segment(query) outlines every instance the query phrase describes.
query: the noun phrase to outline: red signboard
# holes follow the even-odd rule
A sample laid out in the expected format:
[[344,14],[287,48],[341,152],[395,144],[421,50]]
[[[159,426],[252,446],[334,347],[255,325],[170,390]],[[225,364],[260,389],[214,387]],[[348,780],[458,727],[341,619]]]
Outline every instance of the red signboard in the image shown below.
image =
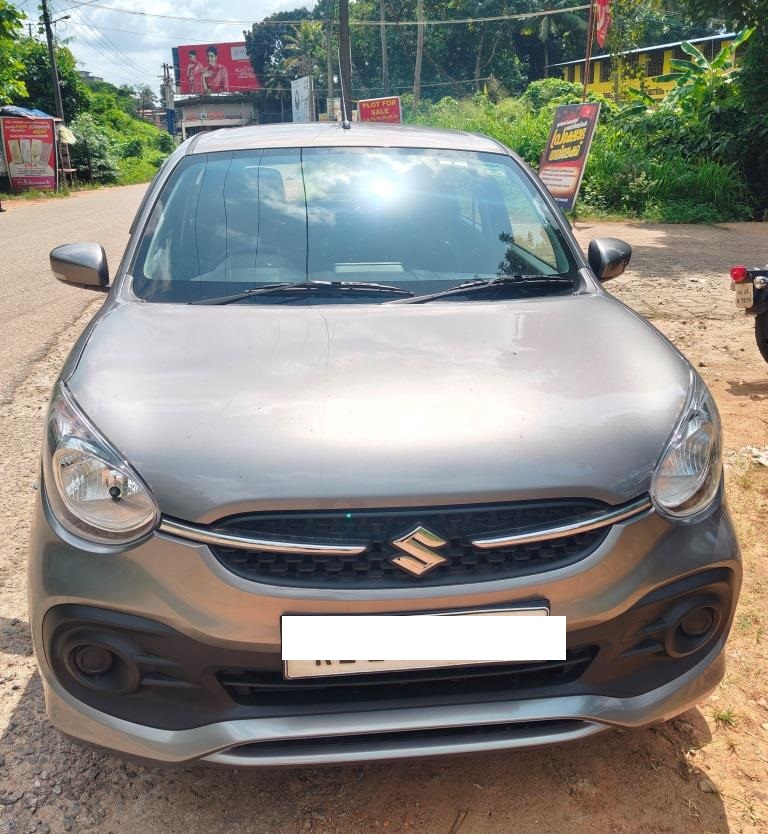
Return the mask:
[[57,183],[56,147],[54,123],[53,119],[1,116],[3,149],[12,191],[20,191],[29,189],[44,190],[55,190]]
[[362,100],[358,101],[358,121],[393,123],[401,123],[402,119],[400,96]]
[[204,95],[215,93],[233,93],[258,90],[261,86],[254,72],[247,54],[244,42],[178,46],[174,51],[174,61],[178,69],[178,78],[181,93]]
[[564,211],[570,211],[575,203],[600,110],[600,103],[587,103],[583,104],[558,106],[555,111],[554,120],[547,143],[541,158],[539,169],[539,176],[558,204]]

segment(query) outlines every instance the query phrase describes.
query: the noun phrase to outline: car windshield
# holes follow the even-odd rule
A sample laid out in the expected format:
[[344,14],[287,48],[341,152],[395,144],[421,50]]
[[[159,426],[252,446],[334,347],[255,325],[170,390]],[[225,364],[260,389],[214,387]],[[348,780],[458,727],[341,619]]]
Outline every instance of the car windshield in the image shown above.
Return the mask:
[[[399,294],[350,286],[357,282],[397,288],[415,296],[430,295],[470,282],[490,281],[501,276],[564,277],[571,282],[539,281],[529,285],[527,295],[572,291],[578,269],[568,243],[547,205],[515,160],[505,155],[454,151],[376,148],[308,148],[210,153],[186,156],[168,180],[143,231],[132,269],[134,293],[143,300],[165,302],[215,301],[242,293],[241,303],[381,303],[396,300]],[[250,294],[249,290],[302,282],[325,282],[326,291],[316,292],[316,286],[297,288],[295,292],[261,292]],[[500,296],[508,296],[510,281],[496,282]]]

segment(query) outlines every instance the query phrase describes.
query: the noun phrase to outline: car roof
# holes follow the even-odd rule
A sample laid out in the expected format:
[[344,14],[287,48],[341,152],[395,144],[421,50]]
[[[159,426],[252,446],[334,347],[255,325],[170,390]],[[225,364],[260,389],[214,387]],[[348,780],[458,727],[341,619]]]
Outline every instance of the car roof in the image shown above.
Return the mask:
[[443,149],[497,153],[509,153],[501,144],[486,136],[466,132],[411,126],[354,122],[349,129],[343,129],[341,123],[321,123],[299,124],[287,123],[222,129],[199,134],[191,142],[187,153],[192,154],[253,149],[311,147],[387,147]]

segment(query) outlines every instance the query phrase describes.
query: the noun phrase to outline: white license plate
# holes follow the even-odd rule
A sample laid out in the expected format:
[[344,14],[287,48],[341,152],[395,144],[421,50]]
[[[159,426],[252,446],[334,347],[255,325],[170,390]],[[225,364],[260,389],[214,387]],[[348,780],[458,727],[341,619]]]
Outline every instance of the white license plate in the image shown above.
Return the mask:
[[735,284],[735,296],[736,306],[740,308],[749,308],[753,306],[753,284],[749,283],[741,283],[739,284]]
[[[435,615],[319,615],[287,615],[282,618],[282,647],[285,678],[290,679],[455,667],[491,663],[533,661],[564,658],[565,644],[565,617],[549,617],[547,608],[540,607],[442,613]],[[333,655],[334,644],[347,650],[346,656],[354,656],[355,650],[349,645],[351,639],[384,655],[396,653],[412,659],[356,660],[300,659],[313,652]],[[448,641],[447,651],[457,644],[456,628],[461,627],[461,638],[471,635],[472,647],[482,656],[464,660],[447,659],[442,633]],[[413,659],[414,650],[435,654],[443,659],[425,660]],[[509,640],[499,639],[506,624],[516,633]],[[436,648],[415,648],[421,637],[422,647],[427,637]]]

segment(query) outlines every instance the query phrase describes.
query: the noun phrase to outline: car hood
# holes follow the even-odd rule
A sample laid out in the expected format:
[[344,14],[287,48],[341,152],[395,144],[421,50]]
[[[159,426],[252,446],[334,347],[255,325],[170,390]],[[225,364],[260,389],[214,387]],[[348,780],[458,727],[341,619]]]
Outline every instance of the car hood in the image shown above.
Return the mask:
[[568,496],[623,502],[648,491],[651,474],[685,402],[692,370],[682,356],[645,321],[607,295],[585,295],[510,302],[440,302],[424,305],[355,305],[286,307],[274,305],[199,306],[127,303],[117,306],[97,322],[68,385],[83,409],[150,485],[165,515],[207,523],[230,513],[267,509],[410,506]]

